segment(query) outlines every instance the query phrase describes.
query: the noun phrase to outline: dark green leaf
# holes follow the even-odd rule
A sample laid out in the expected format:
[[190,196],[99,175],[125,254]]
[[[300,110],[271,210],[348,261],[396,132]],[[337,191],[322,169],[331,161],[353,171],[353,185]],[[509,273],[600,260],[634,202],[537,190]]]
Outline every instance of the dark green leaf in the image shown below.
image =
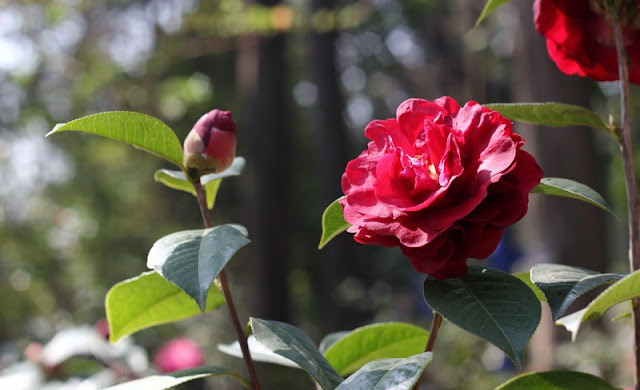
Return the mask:
[[292,361],[308,372],[315,381],[325,390],[333,390],[341,383],[343,379],[333,368],[320,352],[308,335],[298,328],[286,323],[251,318],[251,326],[254,334],[258,342],[271,351]]
[[594,190],[584,184],[571,180],[563,178],[543,178],[540,184],[530,192],[533,193],[565,197],[584,201],[600,208],[610,213],[615,216],[613,212],[609,207],[603,197]]
[[553,102],[546,103],[497,103],[484,105],[485,107],[498,112],[505,117],[512,120],[540,125],[556,127],[579,126],[587,126],[605,130],[610,133],[609,129],[599,116],[590,110],[579,106]]
[[613,386],[602,379],[589,374],[573,371],[550,371],[548,372],[540,372],[526,373],[516,377],[497,387],[495,390],[588,390],[619,390],[621,389]]
[[322,217],[322,234],[318,248],[321,249],[334,237],[348,229],[351,225],[344,220],[342,206],[339,202],[340,198],[326,208]]
[[386,390],[390,389],[397,390],[411,390],[422,374],[432,359],[432,352],[426,352],[403,359],[383,359],[374,361],[367,364],[352,375],[336,388],[336,390]]
[[470,267],[466,275],[459,278],[438,280],[428,276],[424,283],[424,293],[427,304],[449,321],[468,331],[492,343],[505,352],[519,369],[522,369],[525,347],[539,323],[541,314],[541,304],[530,287],[515,276],[498,270],[482,267]]
[[102,136],[130,144],[145,151],[166,159],[183,169],[183,150],[180,142],[171,128],[158,119],[144,114],[122,111],[100,113],[77,119],[67,123],[57,125],[47,136],[62,131],[79,131]]
[[[201,313],[197,306],[192,304],[191,298],[179,288],[166,280],[155,272],[151,271],[121,282],[113,286],[107,294],[105,303],[107,319],[110,327],[110,339],[113,343],[125,336],[146,328],[183,319],[197,315]],[[224,304],[224,299],[221,293],[216,289],[211,289],[208,295],[206,311],[214,310]]]
[[162,238],[155,243],[148,254],[147,266],[155,270],[168,280],[181,288],[198,303],[202,311],[206,305],[207,295],[212,283],[234,254],[241,248],[250,242],[246,237],[247,233],[245,228],[238,225],[222,225],[209,229],[204,229],[184,231],[171,234]]
[[244,387],[251,389],[249,383],[240,375],[227,369],[209,366],[205,366],[158,375],[154,375],[138,379],[109,387],[104,390],[138,390],[142,389],[149,390],[160,390],[169,389],[189,381],[201,378],[212,376],[226,375],[234,377],[241,382]]
[[372,361],[385,358],[406,358],[424,351],[429,332],[419,327],[404,323],[380,323],[358,328],[349,333],[331,345],[323,354],[341,376],[346,376],[356,371],[366,364]]
[[530,276],[530,272],[521,272],[523,273],[520,273],[512,274],[530,287],[540,302],[547,302],[547,299],[545,295],[542,290],[539,289],[531,280]]
[[640,297],[640,271],[636,271],[614,283],[610,286],[590,303],[586,308],[557,320],[556,323],[565,326],[572,334],[572,339],[575,340],[580,327],[582,323],[599,318],[608,310],[616,304],[635,298]]
[[572,303],[586,292],[603,285],[612,283],[624,277],[624,275],[618,274],[600,274],[596,272],[576,267],[556,264],[538,264],[531,269],[531,279],[544,293],[547,298],[552,314],[553,319],[556,320],[563,315]]
[[492,12],[501,5],[502,5],[506,3],[511,0],[488,0],[479,17],[476,22],[475,26],[477,26]]

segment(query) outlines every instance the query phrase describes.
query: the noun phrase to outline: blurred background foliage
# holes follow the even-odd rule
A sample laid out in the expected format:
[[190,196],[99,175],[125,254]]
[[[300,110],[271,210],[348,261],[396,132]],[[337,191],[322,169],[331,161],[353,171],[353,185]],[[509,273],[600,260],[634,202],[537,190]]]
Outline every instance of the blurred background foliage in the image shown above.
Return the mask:
[[[500,9],[478,27],[473,27],[484,2],[460,0],[259,0],[0,0],[0,321],[1,369],[17,359],[29,341],[44,342],[71,324],[93,323],[104,316],[104,296],[112,284],[146,271],[146,254],[154,241],[172,232],[202,225],[194,199],[153,182],[153,171],[166,167],[165,162],[110,140],[79,134],[64,134],[43,138],[55,124],[105,110],[131,110],[159,117],[183,139],[197,119],[211,108],[230,109],[239,125],[238,153],[248,159],[245,175],[224,182],[213,218],[218,222],[239,222],[248,227],[254,243],[231,262],[231,277],[244,315],[294,322],[318,339],[324,334],[377,321],[404,320],[428,327],[430,313],[421,298],[421,279],[397,250],[358,247],[346,234],[317,252],[322,210],[340,195],[340,178],[345,165],[367,145],[362,130],[371,119],[392,117],[398,104],[408,97],[435,98],[448,94],[460,102],[559,101],[588,106],[603,114],[616,111],[614,85],[594,83],[560,74],[545,56],[543,39],[533,32],[530,1],[516,0]],[[563,200],[533,200],[530,214],[518,226],[497,263],[517,271],[540,261],[555,261],[600,270],[625,270],[625,227],[593,208]],[[538,129],[517,125],[548,176],[562,176],[584,182],[601,191],[624,216],[624,190],[613,142],[587,129]],[[447,374],[446,369],[427,369],[426,389],[487,388],[501,382],[505,374],[485,375],[486,370],[510,373],[500,354],[453,328],[453,335],[438,341],[446,362],[459,371]],[[136,341],[152,351],[169,336],[184,332],[208,348],[208,363],[242,366],[214,349],[218,342],[231,342],[224,309],[174,326],[163,326],[135,335]],[[568,338],[544,325],[545,334],[532,352],[531,367],[561,367],[548,346]],[[306,386],[305,375],[283,368],[265,382],[283,389],[300,380]],[[624,378],[627,373],[604,369],[610,361],[588,368],[598,374]],[[216,378],[215,382],[233,389],[233,383]],[[607,333],[608,324],[596,329]]]

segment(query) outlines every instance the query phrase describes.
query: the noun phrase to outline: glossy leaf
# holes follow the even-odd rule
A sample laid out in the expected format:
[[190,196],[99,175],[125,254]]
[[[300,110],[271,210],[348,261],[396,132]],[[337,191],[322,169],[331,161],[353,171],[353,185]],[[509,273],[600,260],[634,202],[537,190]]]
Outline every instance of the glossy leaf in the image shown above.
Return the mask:
[[366,364],[372,361],[385,358],[404,358],[421,353],[425,347],[429,332],[419,327],[404,323],[382,323],[362,327],[354,330],[332,344],[323,354],[341,376],[346,376],[356,371]]
[[605,130],[609,133],[609,129],[599,116],[592,111],[583,107],[561,103],[551,102],[546,103],[504,103],[484,104],[488,108],[498,112],[505,117],[512,120],[546,126],[558,127],[579,126],[587,126]]
[[322,217],[322,233],[318,249],[322,249],[329,241],[339,234],[347,230],[351,225],[344,220],[342,206],[339,202],[340,198],[326,208]]
[[63,131],[79,131],[102,136],[127,143],[145,151],[163,158],[175,164],[182,169],[183,165],[183,150],[180,142],[172,129],[158,119],[144,114],[122,111],[114,111],[95,114],[80,118],[67,123],[57,125],[47,136]]
[[209,289],[214,280],[232,257],[238,250],[250,242],[246,237],[247,233],[244,227],[228,224],[212,228],[177,232],[164,237],[155,243],[148,254],[147,266],[155,270],[165,278],[182,289],[197,302],[202,311],[205,308]]
[[251,318],[251,326],[257,341],[266,348],[275,353],[294,362],[310,374],[313,379],[325,390],[333,390],[341,383],[343,379],[333,368],[330,364],[319,351],[308,335],[298,328],[289,324],[280,322],[263,320],[255,318]]
[[232,376],[239,380],[245,388],[252,388],[249,384],[243,377],[236,373],[224,368],[208,366],[204,366],[165,374],[152,375],[106,388],[105,390],[138,390],[142,389],[149,390],[162,390],[172,388],[186,382],[201,378],[212,376],[218,376],[223,375]]
[[610,208],[602,196],[594,190],[583,184],[569,179],[561,178],[543,178],[540,184],[530,192],[533,193],[557,196],[581,200],[596,206],[610,213],[615,216],[615,214]]
[[[300,366],[288,359],[276,354],[256,341],[255,335],[250,335],[247,340],[247,342],[250,352],[253,361],[269,363],[295,368],[301,368]],[[218,344],[217,346],[218,350],[226,354],[239,358],[243,358],[242,351],[238,341],[235,341],[230,344]]]
[[452,323],[492,343],[505,352],[519,369],[522,369],[525,347],[539,323],[541,315],[540,303],[532,290],[523,282],[513,275],[494,269],[483,267],[469,267],[468,273],[462,277],[451,279],[438,280],[428,276],[424,283],[424,296],[428,305]]
[[320,352],[324,354],[327,350],[330,347],[336,342],[340,340],[342,338],[352,332],[349,331],[341,331],[337,332],[331,333],[325,336],[320,343],[319,348]]
[[390,389],[397,390],[411,390],[422,374],[432,359],[432,352],[423,352],[423,353],[402,359],[384,359],[378,360],[368,363],[348,378],[335,389],[337,390],[386,390]]
[[640,297],[640,271],[636,271],[626,276],[610,286],[593,300],[586,308],[557,320],[556,323],[565,326],[572,334],[572,341],[576,339],[580,326],[584,322],[596,319],[600,317],[608,310],[616,304],[635,298]]
[[545,295],[541,289],[536,286],[536,284],[532,282],[530,276],[530,272],[521,272],[523,273],[518,273],[512,274],[516,277],[522,281],[529,286],[535,294],[537,298],[538,298],[540,302],[547,302],[547,299]]
[[612,283],[624,277],[624,275],[618,274],[600,274],[596,272],[580,268],[557,264],[538,264],[531,269],[531,279],[544,293],[547,298],[552,314],[552,318],[555,320],[562,316],[572,303],[585,293],[603,285]]
[[502,5],[510,1],[511,0],[488,0],[479,17],[476,22],[475,26],[477,26],[492,12],[497,8]]
[[[237,176],[241,174],[245,164],[245,159],[242,157],[236,157],[230,167],[219,173],[206,175],[201,178],[201,182],[205,188],[208,208],[212,209],[215,203],[216,196],[221,183],[222,179],[233,176]],[[154,179],[171,188],[187,192],[195,196],[197,195],[194,187],[186,177],[183,171],[160,169],[154,175]]]
[[559,370],[560,371],[537,372],[527,373],[520,375],[497,387],[495,390],[587,390],[622,390],[612,385],[600,378],[592,375],[580,372]]
[[190,193],[195,196],[196,194],[195,188],[193,186],[187,179],[183,171],[161,169],[156,171],[154,175],[154,180],[161,183],[170,188]]
[[[161,324],[173,322],[197,315],[201,313],[199,309],[187,294],[155,272],[151,271],[121,282],[115,285],[108,291],[105,302],[106,314],[109,325],[111,342],[115,342],[121,338],[143,329]],[[224,301],[222,294],[216,289],[211,289],[209,292],[205,311],[213,310],[223,305]]]

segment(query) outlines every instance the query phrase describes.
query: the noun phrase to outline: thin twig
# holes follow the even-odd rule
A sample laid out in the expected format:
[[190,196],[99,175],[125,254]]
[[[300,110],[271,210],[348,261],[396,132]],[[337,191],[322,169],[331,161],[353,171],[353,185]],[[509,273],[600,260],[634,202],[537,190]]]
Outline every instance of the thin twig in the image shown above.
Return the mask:
[[[429,352],[433,351],[435,343],[443,318],[437,311],[433,311],[433,317],[430,331],[425,348],[424,352]],[[423,373],[411,390],[418,390],[424,373]]]
[[[619,11],[613,7],[611,11],[615,36],[619,74],[620,96],[621,132],[621,149],[625,178],[628,208],[629,242],[629,264],[631,272],[640,269],[640,241],[638,192],[634,165],[631,130],[629,81],[628,58],[624,46],[624,40]],[[634,331],[634,354],[635,358],[634,373],[634,384],[636,390],[640,390],[640,307],[634,303],[633,315]]]
[[[254,390],[261,390],[261,388],[248,345],[247,340],[245,336],[234,304],[225,270],[224,269],[219,272],[218,277],[230,316],[233,327],[240,346],[245,364],[251,380],[251,388]],[[193,183],[196,190],[197,198],[204,224],[207,229],[213,227],[211,216],[208,210],[206,199],[206,194],[199,180]]]

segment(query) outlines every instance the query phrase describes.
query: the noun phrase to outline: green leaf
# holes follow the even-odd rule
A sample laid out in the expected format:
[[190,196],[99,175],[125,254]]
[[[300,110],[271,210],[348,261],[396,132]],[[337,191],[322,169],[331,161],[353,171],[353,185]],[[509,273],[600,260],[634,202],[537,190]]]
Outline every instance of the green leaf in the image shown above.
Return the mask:
[[[288,359],[276,354],[257,342],[255,335],[249,335],[247,342],[252,360],[256,362],[262,362],[300,369],[300,366]],[[226,354],[239,358],[243,358],[242,350],[238,341],[234,341],[232,344],[218,344],[216,349]]]
[[319,348],[320,352],[324,354],[328,349],[331,346],[342,338],[352,332],[350,331],[341,331],[337,332],[331,333],[325,336],[320,343]]
[[479,17],[476,22],[475,26],[477,27],[488,15],[501,5],[505,4],[506,3],[511,0],[488,0]]
[[556,264],[538,264],[531,269],[531,279],[544,293],[547,298],[552,314],[552,318],[556,320],[565,313],[569,306],[585,293],[603,285],[612,283],[623,278],[625,275],[617,274],[600,274],[596,272],[576,267]]
[[551,102],[547,103],[503,103],[485,104],[484,106],[490,109],[498,112],[505,117],[512,120],[540,125],[556,127],[579,126],[587,126],[605,130],[610,133],[610,130],[600,117],[592,111],[583,107],[561,103]]
[[540,184],[530,192],[533,193],[565,197],[584,201],[600,208],[603,210],[608,212],[617,218],[617,217],[607,204],[603,197],[594,190],[583,184],[569,179],[561,178],[543,178]]
[[170,188],[190,193],[195,196],[196,192],[194,187],[191,182],[187,180],[185,175],[183,171],[161,169],[156,171],[154,175],[154,180],[161,183]]
[[530,276],[530,272],[521,272],[523,273],[520,273],[512,274],[530,287],[540,302],[547,302],[547,299],[545,295],[542,290],[539,289],[531,280]]
[[252,317],[250,321],[253,332],[258,342],[266,348],[277,354],[290,360],[297,364],[303,369],[308,372],[315,381],[325,390],[333,390],[343,381],[342,377],[335,371],[328,361],[324,358],[308,335],[298,328],[289,324],[280,322],[263,320]]
[[322,249],[329,241],[339,234],[347,230],[351,225],[344,220],[342,206],[339,202],[339,200],[345,197],[341,197],[329,205],[325,210],[322,216],[322,233],[318,249]]
[[428,305],[452,323],[492,343],[505,352],[519,369],[522,369],[525,347],[539,323],[541,315],[541,308],[539,300],[529,286],[513,275],[494,269],[483,267],[469,267],[468,273],[460,278],[438,280],[428,276],[424,283],[424,296]]
[[47,136],[63,131],[79,131],[102,136],[130,144],[137,148],[166,159],[183,169],[183,150],[180,142],[171,128],[158,119],[151,116],[133,112],[119,111],[112,111],[95,114],[80,118],[67,123],[57,125]]
[[556,323],[565,326],[572,334],[572,341],[576,339],[580,326],[584,322],[596,319],[600,317],[608,310],[616,304],[635,298],[640,297],[640,271],[635,271],[610,286],[593,300],[586,308],[557,320]]
[[337,390],[385,390],[389,389],[398,390],[411,390],[422,374],[432,359],[432,352],[425,352],[403,359],[383,359],[374,361],[367,364],[348,378],[335,389]]
[[522,374],[497,387],[495,390],[582,390],[588,389],[591,390],[621,390],[619,387],[615,387],[598,377],[588,374],[580,372],[559,370],[560,371],[536,372]]
[[371,361],[384,358],[406,358],[424,351],[429,332],[422,328],[407,323],[383,323],[366,326],[353,330],[330,346],[323,354],[341,376],[347,376]]
[[[245,164],[245,159],[242,157],[236,157],[230,167],[220,173],[204,175],[201,179],[201,184],[205,187],[208,208],[212,209],[215,203],[216,196],[221,183],[222,179],[233,176],[237,176],[241,174]],[[160,169],[154,175],[155,180],[171,188],[187,192],[196,196],[195,188],[187,178],[183,171]]]
[[183,231],[171,234],[162,238],[155,243],[148,254],[147,266],[155,270],[165,278],[182,289],[197,302],[201,310],[205,309],[209,289],[214,280],[232,257],[238,250],[250,242],[246,237],[247,233],[244,227],[229,224],[206,229]]
[[[173,322],[200,314],[200,310],[192,303],[191,298],[179,288],[166,280],[155,272],[151,271],[121,282],[115,285],[108,291],[105,302],[106,314],[109,325],[111,342],[115,342],[123,337],[144,329],[161,324]],[[208,295],[206,311],[214,310],[224,304],[224,299],[221,293],[216,289],[211,289]]]
[[227,375],[232,376],[239,380],[245,387],[251,389],[250,385],[243,377],[236,373],[224,368],[208,366],[204,366],[160,375],[154,375],[119,384],[105,389],[106,390],[137,390],[141,389],[150,390],[160,390],[169,389],[186,382],[197,379],[212,376]]

